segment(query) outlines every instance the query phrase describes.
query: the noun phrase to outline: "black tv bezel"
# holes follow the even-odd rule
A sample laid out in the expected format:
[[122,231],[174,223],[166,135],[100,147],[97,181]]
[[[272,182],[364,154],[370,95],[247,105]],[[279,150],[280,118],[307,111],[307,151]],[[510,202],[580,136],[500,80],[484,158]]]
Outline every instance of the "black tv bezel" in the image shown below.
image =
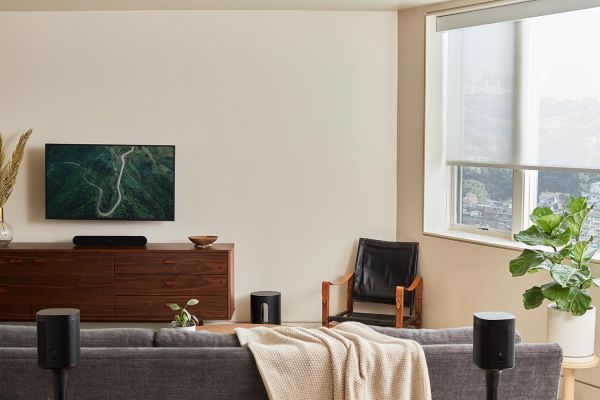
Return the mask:
[[[176,201],[175,182],[176,178],[175,174],[176,158],[176,145],[145,144],[113,144],[91,143],[45,143],[44,160],[44,184],[45,220],[60,220],[83,221],[143,221],[166,222],[175,221]],[[173,164],[173,183],[172,187],[173,199],[173,217],[169,219],[139,218],[114,218],[110,217],[104,218],[99,217],[95,218],[65,217],[48,217],[48,204],[47,197],[48,186],[47,179],[48,161],[46,155],[49,147],[53,146],[132,146],[157,147],[169,147],[173,148],[174,163]]]

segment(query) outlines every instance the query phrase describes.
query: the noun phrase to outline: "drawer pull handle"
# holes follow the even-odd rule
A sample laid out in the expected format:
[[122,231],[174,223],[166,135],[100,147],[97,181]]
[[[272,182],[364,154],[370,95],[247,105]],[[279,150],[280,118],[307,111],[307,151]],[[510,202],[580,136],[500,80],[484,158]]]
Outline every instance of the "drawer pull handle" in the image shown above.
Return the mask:
[[175,280],[173,281],[165,281],[165,285],[168,286],[175,286],[177,285],[177,281]]
[[48,261],[47,258],[35,258],[34,261],[36,263],[46,263]]
[[177,264],[177,260],[175,259],[166,259],[168,260],[164,260],[164,264]]
[[22,259],[10,259],[9,262],[11,264],[21,264],[25,261]]

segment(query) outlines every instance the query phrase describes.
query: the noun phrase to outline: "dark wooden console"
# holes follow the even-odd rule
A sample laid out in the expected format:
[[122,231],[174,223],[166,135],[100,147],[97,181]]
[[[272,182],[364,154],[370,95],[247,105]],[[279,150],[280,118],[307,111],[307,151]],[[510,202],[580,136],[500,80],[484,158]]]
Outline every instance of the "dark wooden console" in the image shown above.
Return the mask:
[[196,248],[191,244],[150,244],[142,248],[81,248],[65,243],[14,243],[6,248],[0,248],[0,321],[33,321],[38,310],[46,308],[69,307],[81,309],[81,321],[152,321],[169,322],[174,313],[164,305],[169,302],[184,303],[190,298],[197,298],[200,303],[189,310],[200,319],[231,319],[234,310],[233,289],[233,244],[217,244],[205,249]]

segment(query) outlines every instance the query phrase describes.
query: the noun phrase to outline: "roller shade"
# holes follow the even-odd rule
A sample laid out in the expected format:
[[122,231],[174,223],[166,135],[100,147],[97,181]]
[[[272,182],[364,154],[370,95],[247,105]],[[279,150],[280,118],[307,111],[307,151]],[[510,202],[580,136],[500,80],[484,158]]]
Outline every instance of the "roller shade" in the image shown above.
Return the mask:
[[444,15],[438,16],[436,20],[436,28],[438,32],[502,22],[514,21],[523,19],[596,7],[600,7],[600,0],[531,0],[519,2],[504,2],[484,8],[474,10],[451,13]]
[[562,13],[529,20],[489,24],[446,32],[444,112],[446,145],[446,160],[449,165],[478,166],[518,169],[557,170],[600,172],[600,54],[597,49],[597,42],[600,37],[600,8],[591,8],[575,13]]

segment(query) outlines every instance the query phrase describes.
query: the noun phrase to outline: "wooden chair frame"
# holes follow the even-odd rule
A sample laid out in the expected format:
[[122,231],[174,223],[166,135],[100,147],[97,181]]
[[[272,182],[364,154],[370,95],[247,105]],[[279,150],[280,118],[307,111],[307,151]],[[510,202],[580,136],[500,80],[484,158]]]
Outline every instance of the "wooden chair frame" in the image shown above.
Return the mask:
[[[395,305],[396,309],[395,322],[395,328],[403,328],[404,312],[404,291],[415,292],[415,297],[414,304],[416,319],[413,324],[419,330],[422,326],[422,301],[423,281],[422,277],[417,275],[411,284],[408,288],[401,286],[396,287]],[[353,312],[353,303],[352,292],[355,272],[347,273],[339,282],[332,282],[326,281],[322,282],[322,326],[327,327],[331,327],[329,309],[330,286],[340,286],[347,283],[347,287],[346,310],[337,315],[344,315]]]

